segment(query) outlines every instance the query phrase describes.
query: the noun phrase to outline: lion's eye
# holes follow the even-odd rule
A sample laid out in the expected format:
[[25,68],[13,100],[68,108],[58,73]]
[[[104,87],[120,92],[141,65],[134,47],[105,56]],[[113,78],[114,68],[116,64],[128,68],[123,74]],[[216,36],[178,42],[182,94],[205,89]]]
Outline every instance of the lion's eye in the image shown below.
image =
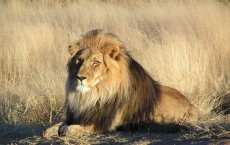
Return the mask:
[[93,66],[96,66],[100,64],[100,62],[98,61],[94,61],[93,64]]

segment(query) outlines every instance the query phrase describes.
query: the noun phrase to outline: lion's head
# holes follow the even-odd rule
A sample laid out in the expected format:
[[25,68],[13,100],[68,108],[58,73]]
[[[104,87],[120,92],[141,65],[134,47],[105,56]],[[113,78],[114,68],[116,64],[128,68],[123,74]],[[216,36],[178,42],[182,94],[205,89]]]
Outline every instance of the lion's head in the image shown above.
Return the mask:
[[87,105],[95,105],[99,99],[101,104],[109,100],[112,95],[115,95],[119,92],[127,95],[121,95],[127,97],[128,92],[129,88],[129,83],[128,64],[129,59],[128,54],[122,45],[122,44],[113,34],[109,33],[104,33],[100,30],[93,30],[82,36],[84,37],[80,40],[71,44],[68,49],[71,56],[70,60],[68,64],[69,76],[69,85],[67,89],[72,88],[70,92],[75,91],[79,94],[84,95],[84,99],[81,99],[83,104],[87,102]]

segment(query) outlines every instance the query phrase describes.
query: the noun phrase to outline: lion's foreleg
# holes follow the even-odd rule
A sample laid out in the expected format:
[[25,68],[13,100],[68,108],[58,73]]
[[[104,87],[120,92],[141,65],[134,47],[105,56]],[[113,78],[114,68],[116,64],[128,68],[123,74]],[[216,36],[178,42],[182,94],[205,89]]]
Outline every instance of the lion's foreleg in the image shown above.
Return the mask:
[[92,124],[91,126],[73,125],[68,125],[68,124],[64,122],[60,122],[60,123],[54,125],[48,128],[43,134],[43,138],[49,139],[53,137],[54,136],[58,136],[56,135],[63,136],[73,136],[80,132],[81,133],[91,133],[93,132],[93,128]]

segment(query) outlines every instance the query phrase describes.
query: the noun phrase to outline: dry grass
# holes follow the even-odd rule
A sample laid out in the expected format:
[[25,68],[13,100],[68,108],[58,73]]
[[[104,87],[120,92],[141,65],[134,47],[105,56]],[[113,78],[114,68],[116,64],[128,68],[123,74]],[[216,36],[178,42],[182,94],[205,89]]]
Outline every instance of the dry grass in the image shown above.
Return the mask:
[[137,1],[133,3],[107,3],[99,1],[68,0],[64,1],[60,0],[56,1],[43,1],[35,0],[34,2],[19,0],[0,0],[0,51],[0,122],[9,124],[32,123],[36,123],[51,124],[60,120],[63,110],[65,80],[67,75],[65,67],[69,56],[67,52],[67,47],[70,42],[74,41],[87,31],[96,28],[102,28],[106,31],[112,32],[119,36],[133,55],[160,83],[174,87],[183,92],[200,111],[202,115],[207,115],[221,102],[221,97],[230,93],[230,18],[230,5],[228,4],[210,0],[198,1],[185,1],[181,0],[167,1]]

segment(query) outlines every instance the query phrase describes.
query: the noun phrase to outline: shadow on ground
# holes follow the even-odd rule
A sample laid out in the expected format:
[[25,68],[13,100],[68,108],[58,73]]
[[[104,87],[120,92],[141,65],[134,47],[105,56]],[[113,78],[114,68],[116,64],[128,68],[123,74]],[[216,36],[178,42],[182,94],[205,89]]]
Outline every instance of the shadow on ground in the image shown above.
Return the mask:
[[0,144],[7,144],[11,143],[18,142],[23,139],[33,137],[37,137],[42,136],[42,135],[44,131],[47,127],[43,126],[45,125],[38,124],[34,124],[28,125],[24,124],[18,125],[11,125],[3,124],[1,125],[0,126]]

